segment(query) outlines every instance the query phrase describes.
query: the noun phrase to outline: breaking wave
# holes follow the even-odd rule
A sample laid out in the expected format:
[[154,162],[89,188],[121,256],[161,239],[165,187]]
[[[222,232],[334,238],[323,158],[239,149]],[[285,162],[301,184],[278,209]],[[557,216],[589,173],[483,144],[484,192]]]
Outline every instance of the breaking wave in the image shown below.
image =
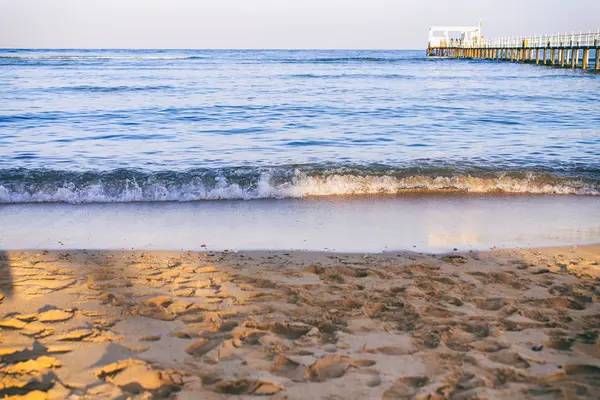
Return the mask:
[[169,171],[153,172],[125,169],[102,172],[69,172],[65,171],[16,169],[0,171],[0,203],[40,203],[45,202],[78,203],[144,202],[221,200],[232,199],[298,198],[320,196],[394,195],[417,192],[429,193],[444,192],[585,195],[600,195],[600,180],[591,178],[577,178],[537,172],[452,172],[444,170],[345,167],[287,166],[289,167],[255,168],[197,169],[185,171]]

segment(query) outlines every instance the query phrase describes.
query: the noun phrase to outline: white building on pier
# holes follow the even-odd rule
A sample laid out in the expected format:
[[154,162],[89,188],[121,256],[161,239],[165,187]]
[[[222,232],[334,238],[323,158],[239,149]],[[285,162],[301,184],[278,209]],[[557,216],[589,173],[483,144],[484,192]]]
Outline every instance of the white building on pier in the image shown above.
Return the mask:
[[468,45],[477,46],[481,41],[481,21],[479,26],[432,26],[429,31],[429,48],[440,48],[453,47],[459,45]]

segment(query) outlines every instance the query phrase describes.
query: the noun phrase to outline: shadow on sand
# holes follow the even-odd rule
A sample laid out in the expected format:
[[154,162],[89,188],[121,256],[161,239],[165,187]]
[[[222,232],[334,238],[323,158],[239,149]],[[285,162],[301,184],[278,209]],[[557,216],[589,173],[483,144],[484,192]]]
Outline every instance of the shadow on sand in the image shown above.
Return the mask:
[[0,299],[5,297],[10,298],[13,294],[13,280],[12,275],[10,269],[10,264],[8,256],[6,252],[0,250]]

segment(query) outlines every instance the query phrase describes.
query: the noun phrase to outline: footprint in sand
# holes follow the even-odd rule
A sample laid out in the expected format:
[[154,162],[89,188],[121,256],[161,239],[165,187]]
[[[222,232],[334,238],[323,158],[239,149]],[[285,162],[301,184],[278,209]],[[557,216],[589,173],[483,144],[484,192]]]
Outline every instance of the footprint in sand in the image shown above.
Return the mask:
[[313,327],[309,325],[300,323],[275,322],[263,323],[248,321],[244,323],[244,327],[256,329],[264,331],[270,331],[276,334],[284,337],[291,340],[296,340],[308,333]]
[[185,352],[191,355],[196,357],[200,357],[204,355],[210,351],[218,347],[223,341],[216,339],[208,339],[202,338],[186,348]]
[[137,360],[126,360],[105,366],[95,373],[98,378],[118,387],[125,392],[132,394],[148,393],[156,397],[165,397],[178,390],[183,386],[182,374],[176,371],[166,371],[154,370],[150,365],[143,361]]
[[267,396],[273,395],[285,389],[283,387],[270,382],[256,380],[240,379],[242,380],[223,381],[216,384],[211,389],[219,393],[234,395],[242,395]]
[[511,366],[518,368],[529,368],[530,364],[517,353],[507,349],[505,350],[501,350],[495,353],[488,355],[489,359],[495,362]]
[[352,360],[348,357],[336,354],[328,354],[311,365],[306,370],[304,377],[307,380],[321,382],[330,379],[342,377],[352,365]]
[[66,321],[74,317],[75,311],[72,309],[51,309],[46,311],[40,312],[37,317],[38,317],[38,321],[43,322],[61,322]]
[[567,351],[571,349],[575,342],[575,339],[571,338],[556,338],[558,339],[554,339],[546,341],[543,344],[545,348],[549,348],[557,350]]
[[415,377],[404,377],[397,379],[394,383],[389,389],[385,391],[382,397],[383,400],[401,399],[404,400],[413,399],[417,392],[429,382],[428,378],[424,376],[417,376]]
[[583,310],[587,307],[583,304],[570,297],[552,297],[552,298],[532,300],[530,303],[535,306],[553,308],[564,308],[574,310]]
[[471,301],[477,308],[488,311],[497,311],[506,305],[507,301],[503,298],[480,298],[478,299],[472,299]]

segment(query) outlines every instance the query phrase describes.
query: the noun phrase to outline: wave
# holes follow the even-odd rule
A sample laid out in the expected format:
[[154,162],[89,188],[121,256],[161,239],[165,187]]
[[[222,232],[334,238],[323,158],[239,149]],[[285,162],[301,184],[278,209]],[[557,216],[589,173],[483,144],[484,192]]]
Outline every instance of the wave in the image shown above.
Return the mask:
[[117,86],[105,86],[83,85],[77,86],[50,87],[44,90],[51,92],[94,92],[101,93],[124,92],[153,91],[159,91],[173,89],[176,87],[169,85],[127,86],[123,85]]
[[199,59],[204,59],[208,57],[202,56],[153,56],[149,55],[145,56],[133,55],[125,56],[113,55],[9,55],[5,56],[0,56],[0,60],[68,60],[134,60],[176,60]]
[[295,79],[299,78],[312,79],[362,79],[366,78],[371,79],[415,79],[416,77],[412,75],[398,74],[386,74],[370,73],[366,74],[362,73],[351,73],[329,74],[319,74],[306,73],[302,74],[280,75],[281,78]]
[[600,179],[570,177],[538,172],[523,172],[481,171],[463,172],[439,169],[368,167],[304,166],[269,167],[253,168],[196,169],[187,171],[164,171],[154,172],[126,169],[103,172],[69,172],[65,171],[16,169],[0,171],[0,203],[41,203],[45,202],[78,203],[189,201],[242,199],[246,200],[272,198],[276,199],[324,196],[388,195],[417,192],[512,193],[537,194],[600,195]]
[[[20,62],[28,64],[38,62],[43,63],[64,62],[60,65],[68,65],[73,62],[82,61],[151,61],[206,60],[212,60],[215,56],[207,55],[120,55],[108,54],[104,55],[66,54],[46,54],[42,55],[28,54],[23,55],[0,55],[0,65],[9,65]],[[250,56],[246,61],[258,62],[262,63],[267,62],[289,64],[323,64],[356,63],[394,63],[407,61],[407,58],[397,57],[322,57],[312,58],[308,57],[288,58],[282,58],[275,55],[269,56],[263,55],[256,60],[255,56]]]
[[329,57],[307,58],[303,58],[273,59],[273,61],[292,64],[323,64],[354,63],[394,63],[406,61],[408,60],[406,58],[390,57],[363,57],[358,56],[354,57]]

